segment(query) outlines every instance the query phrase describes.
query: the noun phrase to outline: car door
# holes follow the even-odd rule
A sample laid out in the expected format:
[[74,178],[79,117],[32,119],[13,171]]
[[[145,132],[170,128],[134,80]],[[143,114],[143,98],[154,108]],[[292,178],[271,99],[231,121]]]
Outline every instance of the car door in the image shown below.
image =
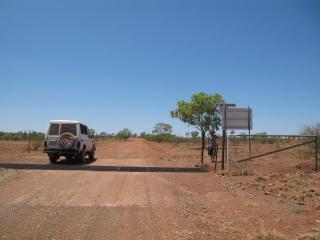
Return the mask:
[[89,130],[87,126],[83,126],[85,127],[85,132],[84,137],[87,149],[87,151],[91,151],[92,149],[92,143],[90,137],[89,139],[90,132],[89,134]]

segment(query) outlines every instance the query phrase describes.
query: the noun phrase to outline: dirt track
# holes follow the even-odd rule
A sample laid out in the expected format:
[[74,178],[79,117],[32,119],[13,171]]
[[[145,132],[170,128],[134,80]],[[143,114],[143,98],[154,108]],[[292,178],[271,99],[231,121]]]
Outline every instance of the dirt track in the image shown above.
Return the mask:
[[[317,227],[318,211],[312,211],[297,215],[291,212],[289,206],[282,203],[272,196],[254,195],[249,192],[240,192],[222,178],[206,172],[197,172],[189,173],[181,171],[169,172],[164,171],[152,172],[143,169],[138,172],[130,171],[103,171],[79,170],[82,166],[64,163],[56,170],[31,169],[21,170],[10,170],[8,176],[0,180],[0,239],[246,239],[266,230],[275,230],[288,236],[295,236],[306,231],[311,227]],[[174,151],[175,146],[147,142],[138,139],[125,142],[106,141],[98,144],[97,159],[89,166],[130,166],[138,167],[165,166],[174,168],[181,167],[193,167],[195,162],[193,157],[179,158],[180,150]],[[1,163],[47,164],[47,157],[39,152],[9,154],[1,148]],[[76,170],[68,170],[68,166],[76,166]],[[12,160],[12,155],[20,158]]]

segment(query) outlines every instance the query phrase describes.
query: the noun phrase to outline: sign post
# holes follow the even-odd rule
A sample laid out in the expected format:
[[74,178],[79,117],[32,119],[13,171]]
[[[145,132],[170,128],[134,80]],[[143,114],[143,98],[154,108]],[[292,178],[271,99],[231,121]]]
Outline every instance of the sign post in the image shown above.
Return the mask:
[[248,123],[249,139],[249,155],[250,159],[252,155],[251,152],[251,122],[252,120],[250,114],[252,114],[252,112],[250,108],[248,106]]
[[[226,138],[226,130],[227,129],[223,128],[222,141],[222,155],[221,170],[224,171],[225,156],[225,152]],[[226,111],[227,107],[225,104],[223,107],[223,113],[225,119],[226,117]]]
[[[226,135],[228,129],[237,129],[237,130],[241,129],[248,130],[249,132],[249,155],[251,159],[251,134],[250,130],[252,129],[252,110],[250,107],[246,108],[244,108],[228,107],[227,105],[223,105],[222,124],[223,133],[222,140],[222,163],[221,168],[223,172],[225,167],[224,163],[226,158],[227,160],[227,165],[229,162],[228,139]],[[228,165],[227,168],[228,170]]]

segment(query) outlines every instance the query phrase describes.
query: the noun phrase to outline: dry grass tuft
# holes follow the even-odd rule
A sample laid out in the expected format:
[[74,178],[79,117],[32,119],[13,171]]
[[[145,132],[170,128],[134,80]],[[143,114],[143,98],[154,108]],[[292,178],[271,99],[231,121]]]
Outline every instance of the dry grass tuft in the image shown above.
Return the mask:
[[251,176],[255,175],[255,174],[251,168],[250,170],[250,165],[247,163],[242,163],[238,164],[236,163],[231,165],[233,166],[229,168],[231,169],[230,170],[231,176]]
[[261,233],[257,235],[250,239],[255,240],[284,240],[285,238],[274,232],[269,232],[267,233]]
[[318,229],[312,229],[312,230],[305,234],[299,236],[298,239],[299,240],[320,240],[320,230]]

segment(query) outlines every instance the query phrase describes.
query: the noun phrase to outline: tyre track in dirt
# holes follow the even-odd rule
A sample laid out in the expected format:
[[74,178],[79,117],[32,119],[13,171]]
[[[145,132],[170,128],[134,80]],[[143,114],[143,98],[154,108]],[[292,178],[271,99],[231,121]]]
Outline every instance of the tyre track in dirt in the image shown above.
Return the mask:
[[[148,173],[117,173],[115,180],[116,184],[119,188],[115,195],[113,206],[114,208],[109,209],[109,214],[112,214],[113,222],[107,221],[108,222],[103,221],[105,218],[106,210],[99,212],[96,220],[97,224],[89,231],[87,237],[92,238],[99,238],[112,227],[113,231],[112,239],[159,239],[159,237],[155,238],[155,233],[159,233],[159,228],[155,228],[158,224],[158,220],[152,209],[152,202],[146,178]],[[137,156],[141,157],[141,151],[139,151],[133,156]],[[140,198],[136,198],[132,195],[140,195]],[[134,201],[128,200],[128,196],[134,199],[132,200]],[[148,160],[143,163],[148,165]],[[117,214],[113,213],[117,210]]]
[[112,206],[114,207],[118,204],[116,204],[119,199],[119,196],[123,188],[124,183],[126,178],[126,175],[122,174],[120,175],[118,175],[116,176],[121,179],[118,181],[117,182],[119,186],[118,185],[118,189],[115,194],[114,200]]

